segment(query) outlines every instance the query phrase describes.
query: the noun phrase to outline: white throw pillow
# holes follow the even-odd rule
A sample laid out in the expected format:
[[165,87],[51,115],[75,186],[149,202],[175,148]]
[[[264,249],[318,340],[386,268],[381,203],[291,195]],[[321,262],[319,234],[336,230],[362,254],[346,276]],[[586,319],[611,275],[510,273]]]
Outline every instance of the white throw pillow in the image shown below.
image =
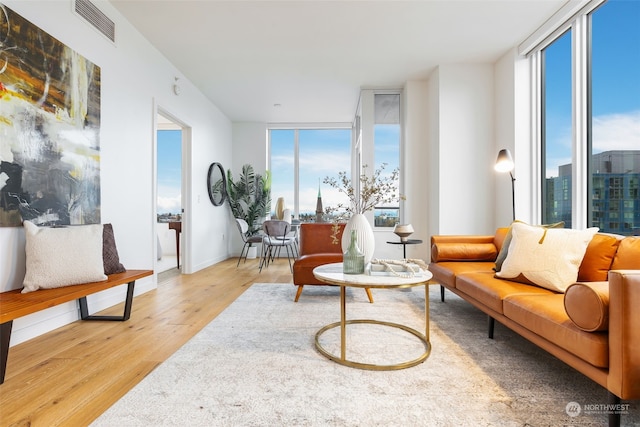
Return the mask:
[[599,228],[591,228],[584,230],[562,229],[546,229],[535,227],[522,223],[514,223],[511,228],[512,237],[507,256],[500,271],[496,273],[497,278],[514,279],[521,275],[536,285],[558,292],[564,292],[566,288],[577,280],[578,271],[588,245]]
[[60,228],[39,227],[28,221],[24,221],[24,226],[26,237],[26,274],[23,283],[24,287],[22,294],[40,289],[55,288],[70,285],[106,280],[102,256],[103,244],[102,239],[104,227],[100,224],[64,227]]

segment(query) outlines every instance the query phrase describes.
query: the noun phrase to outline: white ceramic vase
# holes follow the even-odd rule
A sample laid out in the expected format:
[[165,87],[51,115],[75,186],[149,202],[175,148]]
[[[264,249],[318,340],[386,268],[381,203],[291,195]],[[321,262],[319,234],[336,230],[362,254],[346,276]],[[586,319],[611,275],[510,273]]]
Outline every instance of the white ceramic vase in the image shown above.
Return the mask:
[[283,218],[285,208],[285,204],[284,197],[279,197],[276,202],[275,210],[276,218],[280,220],[284,219]]
[[365,265],[370,262],[373,257],[375,246],[375,239],[372,227],[364,214],[354,214],[347,223],[344,230],[341,243],[343,253],[348,249],[350,244],[351,230],[355,229],[357,237],[357,246],[364,255],[364,259]]

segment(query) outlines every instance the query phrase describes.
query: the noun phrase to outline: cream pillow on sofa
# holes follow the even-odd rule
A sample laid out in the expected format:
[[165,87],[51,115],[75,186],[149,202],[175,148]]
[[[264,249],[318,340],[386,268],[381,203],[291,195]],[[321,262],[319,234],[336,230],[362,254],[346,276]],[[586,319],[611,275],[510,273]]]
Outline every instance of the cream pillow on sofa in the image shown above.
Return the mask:
[[598,229],[593,227],[585,230],[561,229],[546,229],[530,226],[523,223],[514,223],[511,228],[512,237],[507,256],[500,271],[496,273],[497,278],[514,279],[521,275],[536,285],[558,292],[564,292],[566,288],[577,280],[578,271],[588,245]]
[[59,228],[39,227],[31,222],[24,220],[24,226],[26,237],[26,273],[23,283],[24,287],[22,293],[43,289],[106,280],[108,276],[104,275],[103,252],[103,228],[102,224],[63,227]]

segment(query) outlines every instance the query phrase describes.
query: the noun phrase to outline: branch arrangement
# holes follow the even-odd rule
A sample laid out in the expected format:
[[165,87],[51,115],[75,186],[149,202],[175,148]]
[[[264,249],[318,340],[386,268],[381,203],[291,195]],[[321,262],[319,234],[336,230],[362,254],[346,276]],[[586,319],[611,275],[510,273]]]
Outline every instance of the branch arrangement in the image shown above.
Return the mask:
[[335,207],[329,207],[325,210],[330,213],[344,209],[346,213],[352,215],[366,212],[371,210],[378,206],[393,202],[404,198],[398,195],[399,172],[398,168],[394,169],[389,175],[382,175],[387,164],[383,163],[371,176],[366,173],[366,164],[362,168],[362,172],[359,177],[360,191],[359,197],[351,179],[347,175],[345,171],[338,172],[338,178],[332,177],[325,177],[323,183],[328,185],[347,195],[350,202],[350,206],[346,206],[339,204]]

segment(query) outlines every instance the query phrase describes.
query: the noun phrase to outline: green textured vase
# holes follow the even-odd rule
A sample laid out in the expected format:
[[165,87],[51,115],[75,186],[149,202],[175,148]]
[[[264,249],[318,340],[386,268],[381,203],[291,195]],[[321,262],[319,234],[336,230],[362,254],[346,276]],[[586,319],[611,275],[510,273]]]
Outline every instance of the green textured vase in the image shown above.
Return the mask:
[[364,264],[364,254],[360,250],[357,244],[357,237],[356,230],[351,230],[351,238],[349,247],[343,255],[343,274],[363,274],[365,265]]

